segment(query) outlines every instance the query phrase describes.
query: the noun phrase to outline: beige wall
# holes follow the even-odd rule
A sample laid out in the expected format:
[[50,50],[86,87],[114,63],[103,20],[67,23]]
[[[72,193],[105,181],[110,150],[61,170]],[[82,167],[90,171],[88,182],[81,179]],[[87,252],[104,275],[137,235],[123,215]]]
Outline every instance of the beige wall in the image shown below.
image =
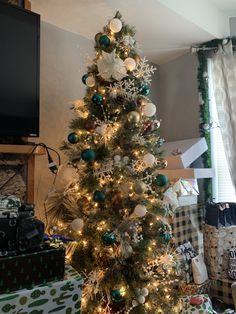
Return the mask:
[[197,74],[197,55],[195,55],[188,53],[172,61],[158,67],[158,82],[157,86],[158,90],[158,116],[163,120],[161,124],[161,136],[167,141],[172,141],[197,137],[199,137],[199,108],[198,97]]
[[[83,98],[85,89],[81,81],[81,77],[86,71],[86,64],[88,64],[88,53],[91,57],[93,53],[93,43],[86,39],[76,34],[71,33],[58,28],[52,25],[42,22],[41,31],[41,83],[40,104],[41,108],[40,121],[40,137],[37,142],[43,142],[48,146],[58,150],[63,158],[63,154],[59,151],[62,141],[67,138],[68,130],[68,123],[72,116],[69,102],[77,98]],[[53,181],[53,176],[48,169],[48,164],[46,156],[39,156],[36,158],[35,189],[38,218],[43,218],[43,211],[42,207],[43,201]],[[53,158],[56,155],[52,154]]]

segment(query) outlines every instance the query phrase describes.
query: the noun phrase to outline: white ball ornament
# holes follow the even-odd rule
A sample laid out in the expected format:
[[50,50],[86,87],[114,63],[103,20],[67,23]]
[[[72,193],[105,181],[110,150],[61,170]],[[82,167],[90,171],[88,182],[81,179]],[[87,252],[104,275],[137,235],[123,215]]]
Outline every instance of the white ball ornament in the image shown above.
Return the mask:
[[145,296],[144,297],[148,296],[149,292],[150,291],[146,288],[142,288],[141,291],[141,295]]
[[133,71],[136,67],[136,61],[132,58],[129,57],[125,59],[124,62],[127,70],[129,71]]
[[114,160],[116,163],[120,162],[121,158],[121,156],[120,155],[116,155],[114,156]]
[[135,215],[139,217],[144,217],[146,215],[147,211],[146,207],[143,205],[139,204],[135,207],[134,211]]
[[135,300],[132,301],[132,306],[134,307],[138,306],[138,302]]
[[85,82],[88,87],[94,87],[96,82],[95,83],[95,79],[94,76],[90,75],[90,77],[89,75]]
[[156,112],[156,106],[152,103],[148,103],[144,105],[142,109],[144,115],[148,117],[152,117]]
[[153,165],[155,161],[155,156],[150,153],[146,153],[148,154],[144,155],[143,160],[144,164],[148,167],[154,166]]
[[110,30],[115,33],[119,32],[122,28],[122,24],[121,20],[117,18],[114,18],[110,21],[109,26]]
[[128,163],[130,159],[128,156],[124,156],[123,159],[124,164],[128,164]]
[[96,127],[95,131],[100,134],[103,135],[105,135],[107,126],[106,124],[101,124],[100,126]]
[[76,232],[82,231],[84,224],[84,223],[83,219],[78,218],[74,219],[71,223],[71,228]]
[[146,301],[144,296],[142,295],[141,294],[138,298],[138,302],[141,304],[144,304],[145,302]]

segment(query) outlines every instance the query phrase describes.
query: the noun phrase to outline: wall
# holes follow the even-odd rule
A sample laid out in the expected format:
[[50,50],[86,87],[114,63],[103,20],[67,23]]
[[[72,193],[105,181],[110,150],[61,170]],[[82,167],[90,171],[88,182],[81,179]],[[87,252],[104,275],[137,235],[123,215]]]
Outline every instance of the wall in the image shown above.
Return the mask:
[[198,98],[197,75],[197,56],[189,53],[188,53],[178,58],[165,64],[160,65],[158,69],[158,96],[158,116],[162,119],[161,128],[161,136],[167,141],[172,141],[191,138],[199,137],[199,107]]
[[236,36],[236,17],[233,17],[229,19],[230,25],[230,36]]
[[[43,142],[47,145],[60,152],[62,156],[62,161],[66,160],[58,148],[61,146],[62,141],[66,139],[68,132],[68,124],[72,116],[70,109],[70,102],[75,99],[84,97],[85,89],[81,81],[81,77],[85,73],[88,62],[88,55],[92,56],[93,50],[93,44],[89,40],[84,38],[79,35],[68,32],[49,24],[42,22],[41,31],[41,96],[40,104],[41,108],[40,121],[40,137],[37,142]],[[38,156],[36,159],[35,187],[37,210],[38,217],[43,219],[43,201],[47,194],[49,188],[51,187],[54,177],[48,170],[48,164],[46,156]],[[55,154],[51,154],[56,162],[57,160]]]

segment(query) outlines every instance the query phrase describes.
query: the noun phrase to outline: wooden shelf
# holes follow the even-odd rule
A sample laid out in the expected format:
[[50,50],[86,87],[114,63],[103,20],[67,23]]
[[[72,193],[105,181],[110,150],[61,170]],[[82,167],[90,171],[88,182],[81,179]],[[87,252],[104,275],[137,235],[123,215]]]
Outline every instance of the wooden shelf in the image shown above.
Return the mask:
[[4,144],[0,144],[0,153],[5,154],[30,155],[29,156],[26,160],[27,160],[27,173],[26,182],[27,190],[26,201],[30,203],[34,203],[34,183],[35,163],[35,156],[41,155],[45,155],[46,151],[44,147],[40,146],[35,147],[35,145],[33,144],[17,145]]
[[4,144],[0,144],[0,153],[13,154],[25,154],[27,155],[32,153],[33,152],[33,155],[44,155],[45,153],[45,148],[41,146],[36,147],[36,148],[34,151],[33,150],[34,149],[35,145],[31,144],[21,145],[14,145]]

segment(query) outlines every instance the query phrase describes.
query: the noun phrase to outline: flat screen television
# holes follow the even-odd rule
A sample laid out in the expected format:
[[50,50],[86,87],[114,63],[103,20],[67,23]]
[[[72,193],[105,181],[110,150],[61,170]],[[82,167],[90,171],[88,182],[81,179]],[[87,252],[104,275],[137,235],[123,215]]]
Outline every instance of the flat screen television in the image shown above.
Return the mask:
[[0,0],[0,137],[14,137],[18,138],[23,137],[35,137],[39,136],[39,84],[40,62],[40,16],[37,14],[13,5],[6,4]]

